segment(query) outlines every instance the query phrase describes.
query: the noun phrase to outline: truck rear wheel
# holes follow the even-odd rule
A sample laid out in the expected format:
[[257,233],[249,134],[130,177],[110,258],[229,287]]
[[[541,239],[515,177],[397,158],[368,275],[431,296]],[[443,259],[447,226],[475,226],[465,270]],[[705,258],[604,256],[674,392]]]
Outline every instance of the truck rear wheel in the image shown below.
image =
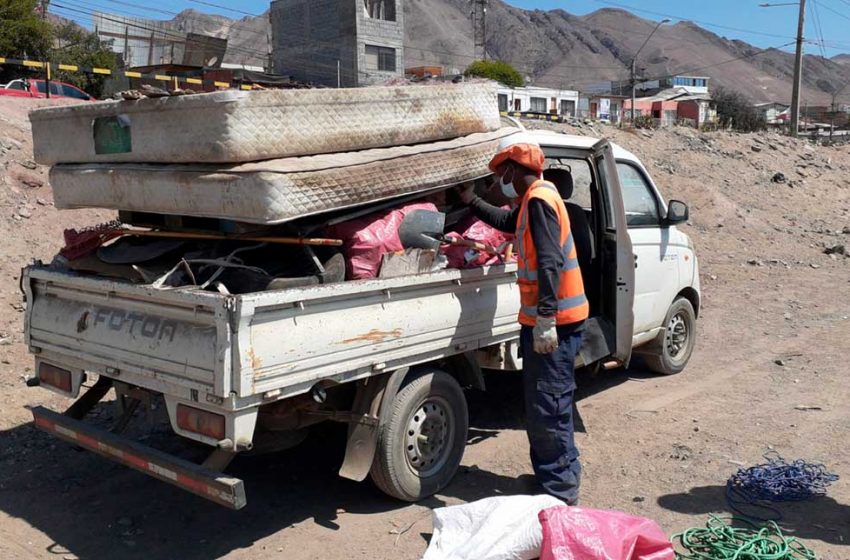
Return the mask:
[[643,357],[647,365],[652,371],[666,375],[671,375],[681,372],[688,363],[694,348],[696,331],[696,317],[692,304],[686,298],[680,297],[673,302],[666,316],[664,337],[659,348],[654,353],[644,355]]
[[370,473],[372,479],[383,492],[400,500],[415,501],[432,495],[447,485],[456,473],[465,449],[468,426],[468,412],[465,397],[459,384],[451,375],[439,370],[427,370],[416,374],[406,381],[394,399],[387,418],[382,418],[378,438],[378,446]]

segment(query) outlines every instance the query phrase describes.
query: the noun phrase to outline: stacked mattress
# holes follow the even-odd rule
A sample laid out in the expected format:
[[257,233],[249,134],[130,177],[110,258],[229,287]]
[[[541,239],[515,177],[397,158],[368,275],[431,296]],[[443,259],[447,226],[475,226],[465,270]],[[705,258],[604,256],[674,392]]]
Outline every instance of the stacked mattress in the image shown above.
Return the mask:
[[54,191],[54,202],[57,208],[97,207],[144,212],[220,218],[259,224],[277,224],[303,217],[420,192],[424,193],[489,175],[488,163],[495,152],[500,138],[518,132],[510,127],[493,132],[478,133],[447,141],[344,153],[277,159],[226,167],[194,164],[66,164],[54,166],[49,175]]
[[50,176],[57,208],[98,207],[134,211],[221,218],[260,224],[282,223],[295,218],[431,190],[488,175],[487,164],[501,138],[517,130],[501,127],[493,84],[479,83],[312,90],[225,91],[206,94],[46,108],[31,112],[35,158],[40,163],[52,165]]

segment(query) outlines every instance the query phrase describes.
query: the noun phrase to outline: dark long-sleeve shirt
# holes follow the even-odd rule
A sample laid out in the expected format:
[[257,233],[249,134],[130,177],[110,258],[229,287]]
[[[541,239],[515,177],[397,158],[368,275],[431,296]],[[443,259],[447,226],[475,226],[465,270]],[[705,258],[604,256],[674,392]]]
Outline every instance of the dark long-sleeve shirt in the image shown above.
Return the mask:
[[[560,222],[554,209],[542,199],[532,198],[528,205],[528,225],[537,252],[538,268],[538,316],[549,317],[555,315],[557,308],[557,296],[560,280],[560,271],[564,268],[565,258],[560,246]],[[475,216],[489,225],[504,232],[515,234],[518,226],[519,208],[508,210],[491,205],[479,197],[475,197],[469,205]]]

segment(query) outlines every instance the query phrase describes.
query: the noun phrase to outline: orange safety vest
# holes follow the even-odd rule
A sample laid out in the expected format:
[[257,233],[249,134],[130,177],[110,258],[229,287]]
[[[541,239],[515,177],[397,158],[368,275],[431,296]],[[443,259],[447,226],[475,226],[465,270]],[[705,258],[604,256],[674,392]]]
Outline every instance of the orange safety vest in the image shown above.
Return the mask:
[[586,319],[589,314],[589,304],[586,298],[575,246],[565,205],[554,185],[544,180],[538,180],[530,188],[523,197],[518,217],[516,236],[518,243],[518,283],[520,291],[521,306],[518,321],[523,325],[534,326],[536,322],[539,297],[537,252],[528,223],[528,203],[534,197],[546,202],[555,210],[560,226],[560,243],[564,257],[564,265],[561,271],[557,298],[556,325],[563,325],[575,323]]

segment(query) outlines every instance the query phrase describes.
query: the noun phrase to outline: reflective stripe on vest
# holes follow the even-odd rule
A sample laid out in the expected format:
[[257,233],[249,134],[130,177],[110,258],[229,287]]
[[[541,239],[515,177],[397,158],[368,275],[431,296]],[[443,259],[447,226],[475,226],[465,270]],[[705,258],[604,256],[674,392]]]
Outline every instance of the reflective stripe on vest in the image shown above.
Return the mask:
[[[577,258],[570,258],[569,256],[574,246],[574,240],[571,232],[561,249],[564,257],[564,265],[558,272],[568,271],[579,267],[579,263]],[[518,278],[536,282],[538,278],[538,274],[536,270],[530,272],[525,265],[525,261],[523,261],[521,268],[518,268]],[[520,235],[520,232],[524,233],[525,227],[524,223],[521,228],[517,230],[517,235]]]
[[[574,307],[580,306],[588,302],[584,293],[581,294],[563,299],[559,299],[557,307],[559,311],[569,310]],[[521,311],[526,314],[532,317],[537,317],[537,306],[521,306]]]
[[537,307],[539,294],[538,285],[537,254],[528,224],[528,203],[533,198],[539,198],[555,209],[561,229],[561,249],[564,263],[559,271],[559,286],[557,295],[556,324],[569,324],[586,319],[589,311],[589,305],[585,295],[574,241],[565,207],[555,186],[541,179],[533,184],[523,199],[519,214],[516,234],[519,260],[517,274],[521,292],[521,305],[518,322],[525,325],[534,325],[538,314]]

